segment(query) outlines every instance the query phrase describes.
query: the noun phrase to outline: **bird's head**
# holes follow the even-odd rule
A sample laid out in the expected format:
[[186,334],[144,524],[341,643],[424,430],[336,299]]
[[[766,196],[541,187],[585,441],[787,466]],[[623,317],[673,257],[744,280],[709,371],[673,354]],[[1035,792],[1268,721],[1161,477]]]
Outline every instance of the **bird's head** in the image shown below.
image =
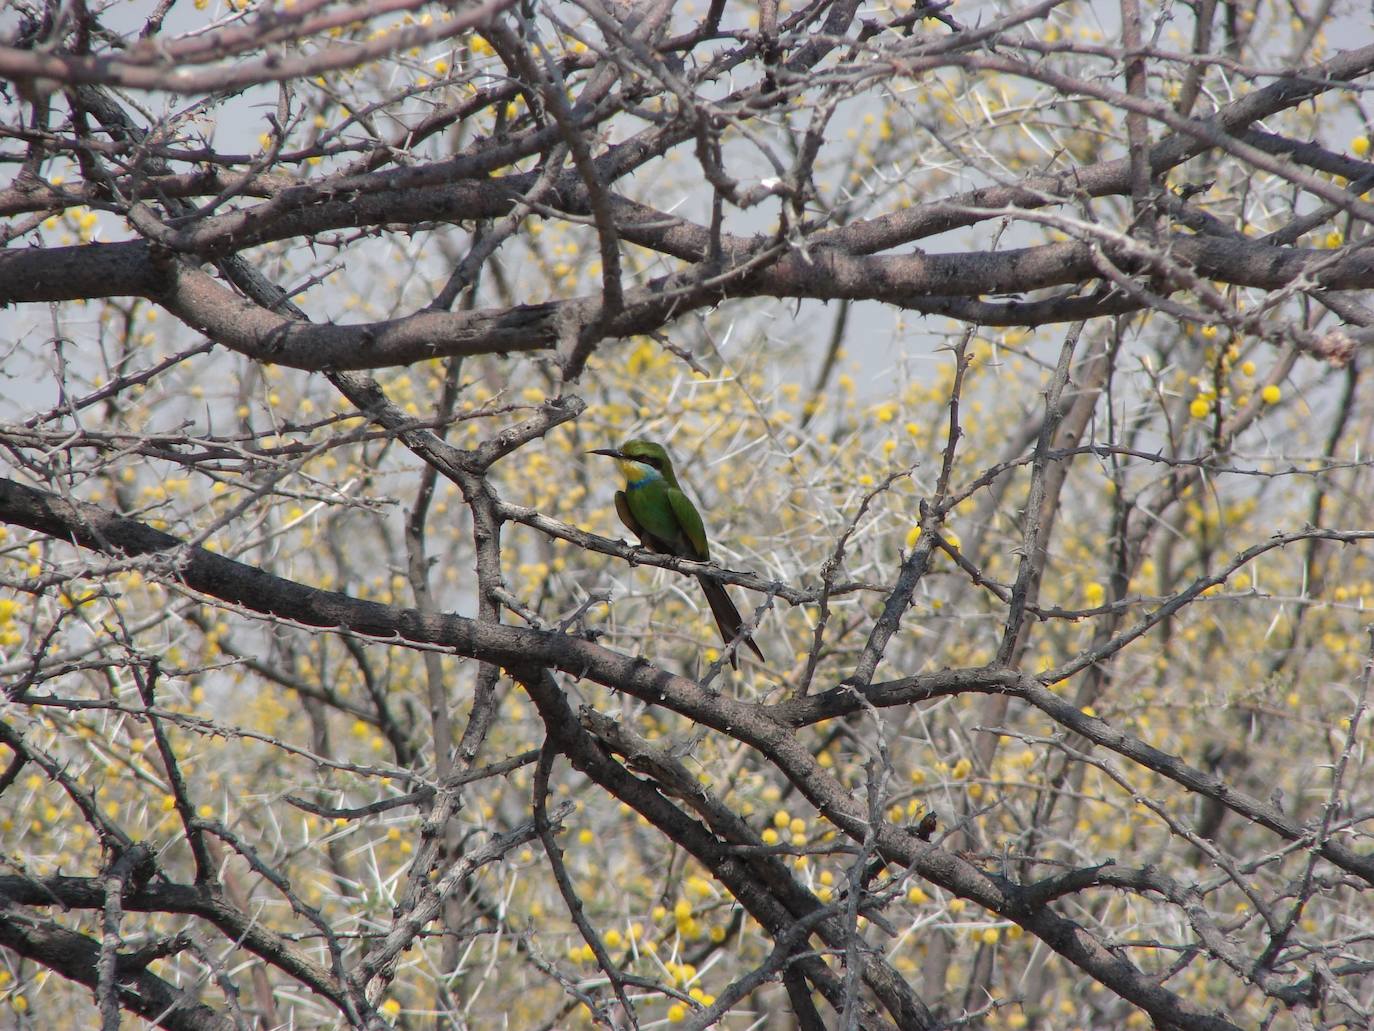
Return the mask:
[[666,480],[675,487],[676,481],[671,460],[665,448],[659,443],[641,439],[632,439],[625,442],[617,449],[595,449],[588,453],[603,455],[616,459],[627,482],[632,485],[658,478]]

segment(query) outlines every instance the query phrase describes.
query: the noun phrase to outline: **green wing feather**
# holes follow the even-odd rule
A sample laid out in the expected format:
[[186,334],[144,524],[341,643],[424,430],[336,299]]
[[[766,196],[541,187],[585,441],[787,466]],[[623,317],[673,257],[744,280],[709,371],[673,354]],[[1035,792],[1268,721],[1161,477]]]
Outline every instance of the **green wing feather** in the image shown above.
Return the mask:
[[667,499],[687,542],[692,550],[692,554],[687,556],[702,561],[709,559],[709,548],[702,518],[692,503],[682,491],[670,487],[665,491]]

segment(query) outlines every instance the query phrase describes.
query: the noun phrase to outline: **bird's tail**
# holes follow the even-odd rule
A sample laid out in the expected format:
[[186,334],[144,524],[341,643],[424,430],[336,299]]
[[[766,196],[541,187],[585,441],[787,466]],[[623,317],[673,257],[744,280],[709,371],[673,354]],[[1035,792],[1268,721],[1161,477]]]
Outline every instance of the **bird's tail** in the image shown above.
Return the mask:
[[[698,580],[704,592],[721,635],[727,644],[739,637],[743,621],[739,612],[728,594],[724,585],[714,580],[699,576]],[[763,655],[751,636],[744,636],[742,640],[760,660],[764,661]],[[731,663],[734,668],[738,668],[736,654],[731,654]]]

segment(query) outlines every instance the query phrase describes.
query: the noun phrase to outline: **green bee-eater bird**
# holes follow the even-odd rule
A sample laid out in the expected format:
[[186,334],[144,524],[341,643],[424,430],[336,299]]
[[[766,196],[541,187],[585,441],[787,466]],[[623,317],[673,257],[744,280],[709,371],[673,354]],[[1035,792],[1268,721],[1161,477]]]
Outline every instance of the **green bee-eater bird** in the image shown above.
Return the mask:
[[[623,524],[639,538],[643,546],[652,551],[702,561],[709,560],[709,545],[701,516],[678,482],[668,453],[660,443],[640,439],[627,440],[619,449],[597,449],[589,453],[615,458],[626,481],[626,489],[615,494],[616,511]],[[722,637],[727,644],[739,637],[743,621],[723,584],[698,574],[698,580],[704,592]],[[763,654],[750,636],[743,636],[742,641],[763,661]],[[738,668],[736,657],[732,652],[731,665]]]

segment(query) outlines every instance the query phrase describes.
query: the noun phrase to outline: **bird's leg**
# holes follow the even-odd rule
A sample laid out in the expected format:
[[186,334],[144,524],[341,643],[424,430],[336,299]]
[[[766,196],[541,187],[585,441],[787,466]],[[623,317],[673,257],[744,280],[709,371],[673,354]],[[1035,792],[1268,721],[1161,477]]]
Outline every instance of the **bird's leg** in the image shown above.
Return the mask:
[[660,549],[653,548],[642,536],[637,543],[629,545],[631,553],[627,560],[632,566],[637,566],[641,557],[646,554],[655,553]]

